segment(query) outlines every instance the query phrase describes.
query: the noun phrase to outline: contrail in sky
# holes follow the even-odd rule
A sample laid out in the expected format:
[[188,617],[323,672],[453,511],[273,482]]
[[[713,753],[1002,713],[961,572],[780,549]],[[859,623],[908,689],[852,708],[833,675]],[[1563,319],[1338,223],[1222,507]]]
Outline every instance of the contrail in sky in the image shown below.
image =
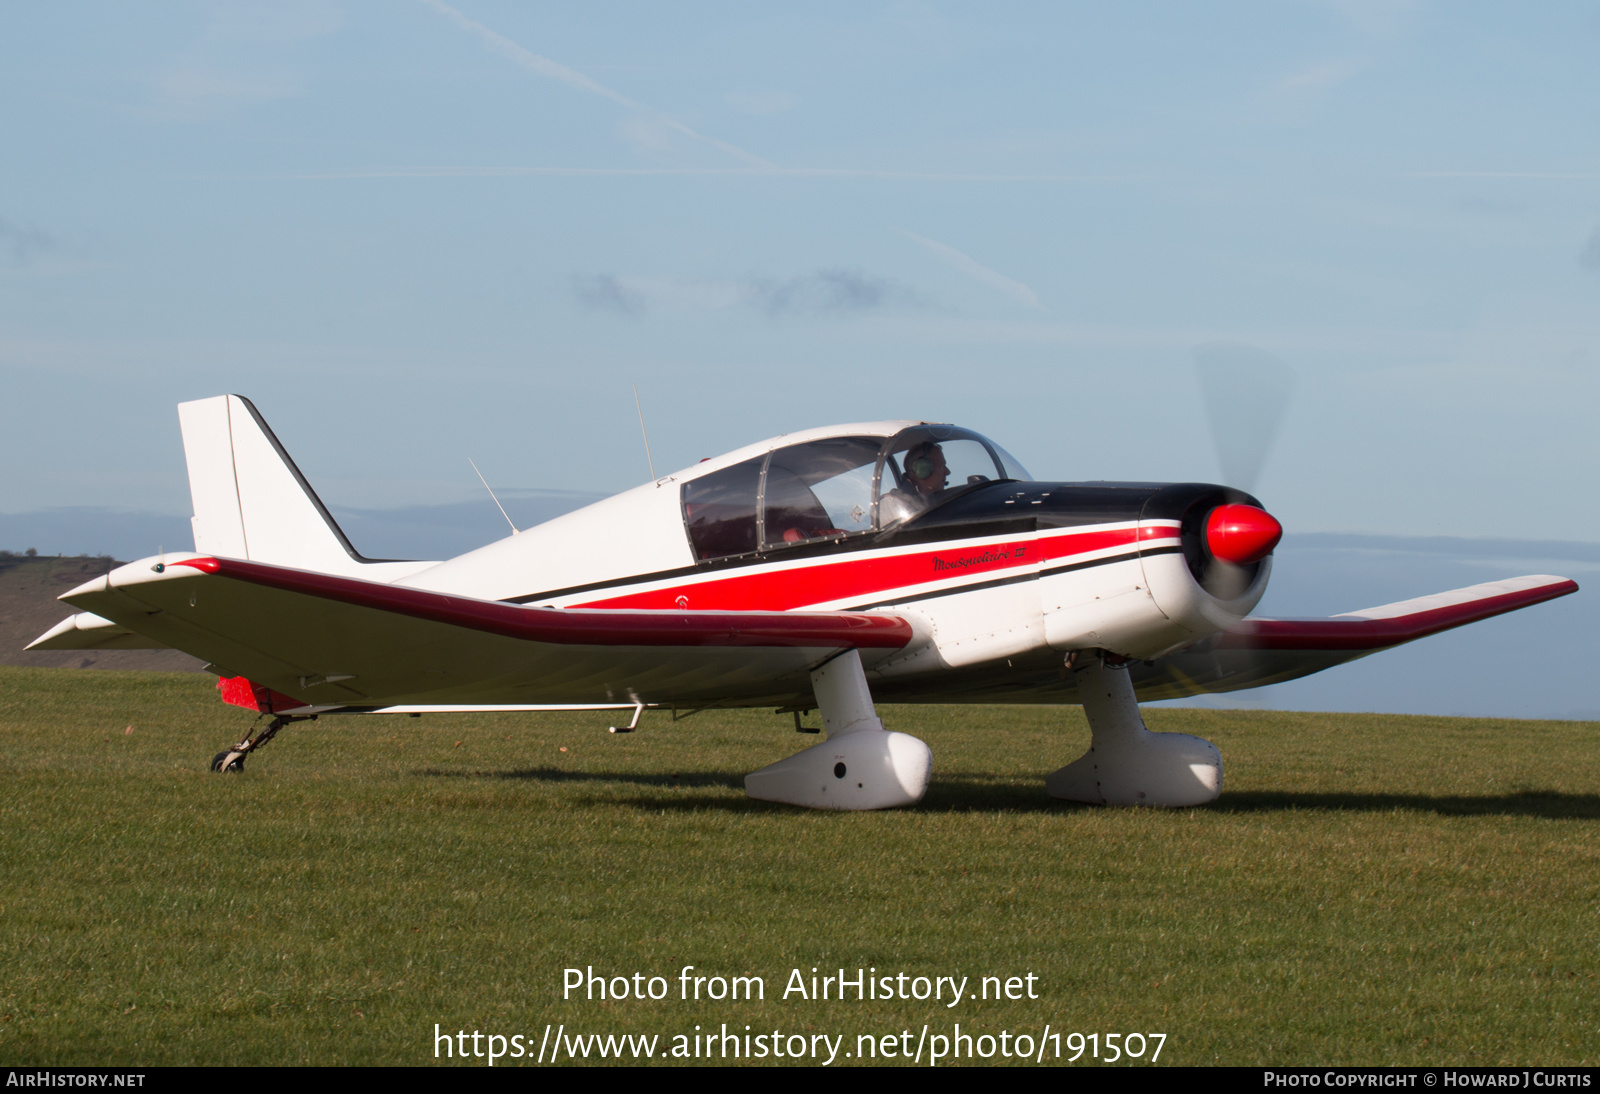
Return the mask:
[[900,229],[903,235],[918,243],[947,264],[995,288],[1034,309],[1044,311],[1034,291],[1029,287],[979,263],[961,251],[940,242]]
[[764,168],[775,167],[771,162],[728,143],[699,133],[669,116],[635,101],[575,70],[534,53],[495,31],[471,19],[441,0],[420,0],[463,28],[477,35],[487,47],[537,75],[556,80],[578,89],[607,99],[627,109],[648,114],[670,128],[694,140],[708,144],[747,163]]
[[1400,176],[1406,178],[1466,178],[1583,181],[1592,181],[1600,179],[1600,175],[1592,173],[1516,172],[1476,171],[1431,171],[1427,172],[1413,172]]
[[761,167],[708,168],[704,167],[649,167],[627,168],[584,167],[499,167],[466,165],[437,166],[352,168],[264,174],[223,175],[181,175],[174,178],[310,180],[413,178],[449,178],[659,176],[698,177],[797,178],[852,180],[1006,183],[1095,183],[1140,181],[1140,176],[1120,175],[1057,175],[987,174],[963,172],[922,172],[847,168]]

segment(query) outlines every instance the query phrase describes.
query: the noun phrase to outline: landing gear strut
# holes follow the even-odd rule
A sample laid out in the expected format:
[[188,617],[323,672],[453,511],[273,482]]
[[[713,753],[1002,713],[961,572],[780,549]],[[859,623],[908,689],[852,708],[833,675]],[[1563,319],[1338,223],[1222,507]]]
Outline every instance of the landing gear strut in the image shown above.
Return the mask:
[[1179,808],[1203,804],[1219,797],[1222,784],[1222,763],[1219,751],[1208,741],[1185,734],[1149,731],[1144,724],[1125,663],[1108,655],[1088,654],[1069,663],[1077,677],[1079,696],[1091,727],[1093,744],[1083,757],[1046,777],[1046,789],[1052,797],[1084,803],[1117,806],[1140,805]]
[[265,729],[257,733],[252,725],[252,733],[230,749],[220,752],[213,757],[210,768],[213,773],[242,772],[247,756],[273,739],[281,729],[292,722],[316,720],[316,715],[293,717],[286,715],[276,715]]
[[886,731],[876,714],[858,651],[852,648],[811,672],[813,692],[827,732],[825,741],[746,776],[745,787],[750,798],[821,809],[858,810],[890,808],[915,804],[926,792],[931,776],[931,751],[923,741],[903,733]]

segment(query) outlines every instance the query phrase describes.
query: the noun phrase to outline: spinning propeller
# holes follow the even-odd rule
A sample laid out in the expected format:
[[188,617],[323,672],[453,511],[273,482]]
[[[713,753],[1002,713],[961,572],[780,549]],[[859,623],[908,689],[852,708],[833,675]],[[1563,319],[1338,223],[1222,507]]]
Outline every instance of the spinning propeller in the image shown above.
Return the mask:
[[1211,428],[1212,438],[1226,484],[1251,493],[1279,431],[1297,380],[1295,372],[1280,359],[1254,346],[1232,343],[1209,343],[1194,347],[1195,362]]
[[[1256,347],[1234,343],[1207,343],[1194,348],[1195,363],[1225,484],[1250,495],[1280,429],[1297,380],[1295,372],[1278,358]],[[1279,522],[1255,504],[1230,499],[1210,510],[1197,537],[1203,545],[1197,573],[1202,585],[1214,594],[1228,599],[1243,592],[1254,578],[1258,563],[1272,552],[1283,535]]]

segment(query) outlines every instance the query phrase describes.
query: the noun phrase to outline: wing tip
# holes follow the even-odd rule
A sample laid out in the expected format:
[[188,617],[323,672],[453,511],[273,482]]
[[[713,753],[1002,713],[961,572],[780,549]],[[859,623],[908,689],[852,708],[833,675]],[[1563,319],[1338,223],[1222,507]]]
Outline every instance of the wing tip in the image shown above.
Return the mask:
[[1488,583],[1337,616],[1313,619],[1249,619],[1219,636],[1218,647],[1287,650],[1362,651],[1375,652],[1575,593],[1580,589],[1576,581],[1555,575],[1532,575]]

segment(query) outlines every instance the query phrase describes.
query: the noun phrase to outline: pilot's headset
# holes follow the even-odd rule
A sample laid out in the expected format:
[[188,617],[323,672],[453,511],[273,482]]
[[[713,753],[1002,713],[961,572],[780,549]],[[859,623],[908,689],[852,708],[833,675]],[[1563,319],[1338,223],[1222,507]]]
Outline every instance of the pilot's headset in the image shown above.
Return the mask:
[[912,478],[918,480],[926,480],[932,476],[934,471],[934,463],[931,457],[938,445],[931,441],[922,441],[912,446],[906,453],[904,464],[907,474]]

